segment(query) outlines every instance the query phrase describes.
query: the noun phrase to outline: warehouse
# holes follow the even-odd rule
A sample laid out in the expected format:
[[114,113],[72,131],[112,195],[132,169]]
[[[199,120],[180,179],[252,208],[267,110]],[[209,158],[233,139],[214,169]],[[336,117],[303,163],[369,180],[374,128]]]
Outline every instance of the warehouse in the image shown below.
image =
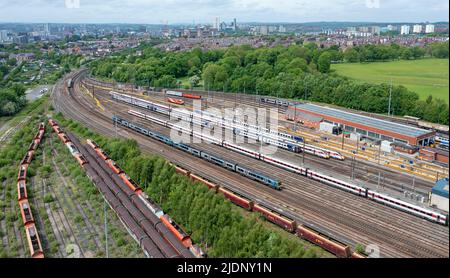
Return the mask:
[[433,188],[431,194],[431,205],[448,212],[449,210],[449,180],[450,179],[446,178],[436,182],[436,184]]
[[292,114],[292,110],[296,114],[305,114],[323,118],[323,122],[327,122],[341,127],[346,131],[353,133],[357,133],[366,137],[385,141],[396,142],[417,146],[428,146],[435,136],[436,132],[417,128],[392,122],[369,117],[340,110],[307,103],[302,103],[288,109],[288,113]]

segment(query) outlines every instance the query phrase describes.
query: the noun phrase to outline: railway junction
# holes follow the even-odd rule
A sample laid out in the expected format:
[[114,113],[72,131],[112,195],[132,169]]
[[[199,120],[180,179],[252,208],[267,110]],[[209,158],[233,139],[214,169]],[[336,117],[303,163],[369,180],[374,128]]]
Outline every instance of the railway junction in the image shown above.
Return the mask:
[[[256,182],[244,179],[238,175],[227,172],[220,168],[200,160],[191,158],[178,151],[174,151],[160,144],[129,131],[112,125],[111,116],[118,115],[132,119],[127,112],[130,108],[126,105],[113,102],[108,95],[108,91],[96,89],[94,93],[96,100],[82,89],[81,82],[85,75],[81,72],[74,75],[74,88],[71,95],[65,91],[63,83],[59,84],[53,96],[54,107],[66,116],[81,122],[96,131],[109,136],[118,136],[136,139],[144,150],[159,154],[178,164],[182,164],[191,171],[205,175],[214,182],[231,187],[238,191],[251,195],[300,222],[306,222],[319,228],[329,235],[347,243],[352,246],[359,243],[378,246],[382,257],[448,257],[448,229],[416,217],[376,203],[369,203],[365,200],[334,188],[329,187],[317,182],[303,179],[297,175],[235,153],[230,152],[219,147],[210,145],[201,145],[202,148],[233,160],[241,161],[280,179],[284,185],[284,189],[279,192],[262,186]],[[142,125],[168,135],[169,129],[144,121],[138,121]],[[310,161],[323,161],[318,158],[306,155]],[[433,187],[425,182],[418,179],[418,183],[423,182],[425,186]],[[331,159],[325,163],[333,163]],[[337,169],[340,162],[335,163]],[[287,157],[294,154],[286,153]],[[325,162],[315,162],[319,164]]]

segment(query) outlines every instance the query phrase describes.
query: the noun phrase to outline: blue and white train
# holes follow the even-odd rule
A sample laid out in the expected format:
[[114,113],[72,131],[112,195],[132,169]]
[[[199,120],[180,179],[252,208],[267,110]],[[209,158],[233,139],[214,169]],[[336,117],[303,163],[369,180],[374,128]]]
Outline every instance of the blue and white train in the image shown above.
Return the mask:
[[246,167],[230,161],[228,161],[218,156],[210,154],[206,152],[198,150],[189,146],[185,144],[175,142],[169,138],[165,136],[147,129],[138,125],[121,118],[117,116],[113,116],[112,120],[114,122],[150,137],[162,142],[166,144],[184,151],[227,169],[231,171],[236,172],[242,175],[251,179],[259,182],[272,188],[277,190],[281,190],[281,182],[275,179],[268,177],[265,175],[254,171]]
[[204,140],[242,154],[265,162],[320,182],[371,200],[409,213],[422,218],[444,225],[448,226],[448,216],[441,213],[402,201],[396,198],[367,189],[363,187],[340,180],[320,173],[271,156],[262,154],[250,149],[212,137],[188,128],[180,127],[175,124],[157,118],[149,115],[131,110],[129,113],[133,115],[162,125],[177,130],[185,132],[191,136],[195,136]]

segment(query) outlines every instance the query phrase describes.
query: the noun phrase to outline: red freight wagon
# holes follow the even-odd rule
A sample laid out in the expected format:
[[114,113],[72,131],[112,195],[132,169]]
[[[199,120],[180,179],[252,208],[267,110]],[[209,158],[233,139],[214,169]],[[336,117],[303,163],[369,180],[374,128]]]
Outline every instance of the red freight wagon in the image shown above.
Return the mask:
[[165,215],[160,218],[161,220],[168,229],[176,236],[178,240],[180,240],[186,248],[189,248],[192,244],[192,240],[191,242],[190,236],[185,233],[168,215]]
[[296,233],[298,236],[318,245],[339,257],[348,258],[350,255],[350,248],[343,244],[333,241],[317,232],[302,225],[299,225]]
[[260,213],[269,221],[281,227],[290,232],[294,232],[296,228],[296,222],[292,220],[288,219],[273,212],[268,209],[261,206],[262,205],[255,204],[253,207],[253,211],[256,212]]
[[201,96],[197,95],[183,93],[183,97],[187,98],[196,99],[201,99]]
[[193,181],[197,181],[206,185],[209,189],[213,189],[217,191],[218,186],[217,185],[202,178],[194,174],[191,174],[190,176]]
[[246,209],[250,211],[251,210],[253,206],[253,202],[245,199],[239,196],[238,196],[231,192],[225,189],[221,188],[219,188],[218,191],[224,194],[224,196],[228,199],[233,203]]

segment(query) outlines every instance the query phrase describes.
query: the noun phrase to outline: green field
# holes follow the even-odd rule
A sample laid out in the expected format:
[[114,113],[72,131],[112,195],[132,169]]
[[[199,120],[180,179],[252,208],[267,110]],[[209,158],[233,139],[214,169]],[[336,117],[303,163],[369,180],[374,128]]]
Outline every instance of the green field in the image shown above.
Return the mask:
[[374,83],[390,83],[391,78],[394,85],[402,85],[415,92],[419,95],[421,99],[426,99],[430,94],[435,98],[444,99],[448,104],[449,100],[448,90],[449,91],[449,59],[424,59],[422,60],[406,61],[380,62],[360,64],[361,63],[351,64],[349,63],[332,65],[332,69],[340,74],[354,79],[360,81]]

